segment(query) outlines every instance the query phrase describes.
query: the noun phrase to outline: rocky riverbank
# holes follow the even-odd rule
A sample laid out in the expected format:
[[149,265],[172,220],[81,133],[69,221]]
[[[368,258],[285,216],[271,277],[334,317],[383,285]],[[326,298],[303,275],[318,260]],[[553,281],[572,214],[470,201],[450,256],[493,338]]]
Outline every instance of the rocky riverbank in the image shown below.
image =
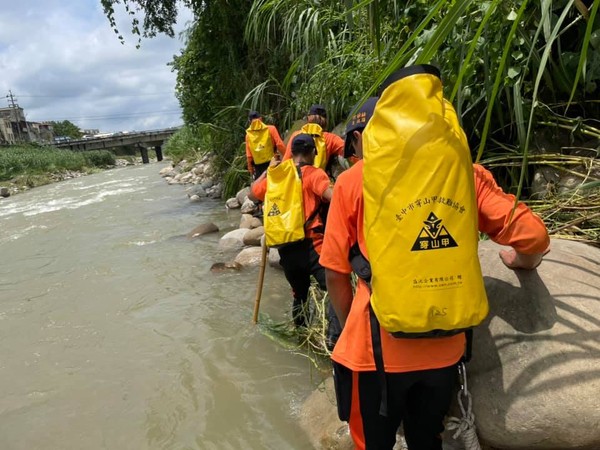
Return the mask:
[[[97,172],[103,169],[94,168],[87,171],[76,171],[66,170],[58,172],[51,172],[43,174],[27,175],[21,175],[11,180],[0,183],[0,199],[9,197],[16,194],[27,191],[33,188],[70,179],[77,178]],[[134,160],[124,159],[117,159],[114,166],[110,167],[111,168],[142,164],[141,157]]]
[[[249,187],[245,187],[238,192],[235,197],[230,198],[225,201],[225,205],[228,209],[240,211],[240,222],[237,229],[227,232],[220,238],[219,245],[224,254],[236,254],[232,259],[225,261],[215,261],[212,268],[213,271],[238,270],[244,267],[254,267],[260,265],[262,252],[261,241],[264,235],[264,230],[261,219],[253,216],[257,212],[257,207],[252,201],[248,199]],[[160,173],[167,183],[172,184],[189,185],[186,191],[191,202],[200,202],[206,199],[221,199],[223,190],[223,183],[216,175],[209,156],[205,156],[201,160],[194,163],[183,161],[175,165],[163,168]],[[188,233],[188,239],[194,239],[206,234],[221,231],[215,223],[203,223],[198,225]],[[268,258],[271,267],[280,268],[278,251],[270,248]]]

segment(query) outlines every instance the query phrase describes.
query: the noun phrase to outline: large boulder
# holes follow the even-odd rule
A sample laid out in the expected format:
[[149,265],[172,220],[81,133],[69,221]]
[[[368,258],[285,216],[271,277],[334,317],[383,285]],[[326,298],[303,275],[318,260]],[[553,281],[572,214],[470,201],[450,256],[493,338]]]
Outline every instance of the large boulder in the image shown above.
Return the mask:
[[237,192],[235,197],[240,205],[242,205],[247,199],[250,192],[250,187],[246,187]]
[[229,209],[238,209],[241,207],[241,203],[234,197],[230,198],[226,201],[226,207]]
[[249,247],[241,250],[241,251],[233,261],[243,267],[253,267],[260,266],[262,258],[262,248],[258,247]]
[[245,245],[254,246],[261,246],[261,239],[264,234],[264,227],[260,226],[260,227],[248,230],[244,236],[243,241]]
[[[490,304],[490,314],[484,323],[475,330],[473,344],[473,358],[467,366],[469,390],[472,396],[477,430],[483,448],[491,450],[594,449],[600,448],[600,322],[600,249],[572,241],[552,240],[551,251],[535,271],[511,270],[505,267],[498,256],[501,247],[490,241],[480,243],[479,254]],[[344,427],[336,415],[335,398],[331,392],[331,381],[327,381],[324,387],[317,388],[302,406],[300,423],[313,440],[314,448],[345,450],[348,446]],[[451,438],[452,431],[444,433],[444,449],[463,448]]]
[[222,236],[219,242],[219,248],[222,250],[238,250],[244,247],[243,239],[245,234],[248,230],[246,229],[236,229],[229,232]]
[[274,248],[269,248],[268,261],[270,266],[277,269],[283,270],[283,269],[280,263],[280,256],[278,250]]
[[473,358],[468,366],[469,382],[478,433],[483,442],[500,449],[567,449],[600,448],[600,249],[572,241],[552,240],[551,251],[535,271],[511,270],[505,267],[497,255],[501,247],[488,240],[480,244],[480,258],[490,304],[490,313],[484,324],[474,331]]
[[207,222],[209,223],[204,223],[199,225],[187,234],[187,238],[190,239],[196,238],[196,237],[210,233],[219,231],[218,226],[211,222]]
[[239,228],[243,228],[252,229],[260,227],[263,225],[262,221],[257,217],[255,217],[250,214],[242,214],[240,221],[240,223]]
[[247,198],[243,203],[241,206],[241,213],[244,214],[254,214],[258,209],[258,207],[256,203],[255,203],[251,200]]
[[337,414],[336,400],[332,377],[328,377],[309,397],[304,403],[301,409],[299,417],[300,424],[310,439],[315,449],[350,450],[355,447],[350,436],[347,423],[340,421]]

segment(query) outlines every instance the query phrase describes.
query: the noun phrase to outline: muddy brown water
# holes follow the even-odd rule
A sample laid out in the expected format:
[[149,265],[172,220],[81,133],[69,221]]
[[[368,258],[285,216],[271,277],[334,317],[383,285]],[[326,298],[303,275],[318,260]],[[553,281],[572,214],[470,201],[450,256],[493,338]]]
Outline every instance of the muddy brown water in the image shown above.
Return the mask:
[[[310,362],[301,355],[283,348],[250,323],[258,269],[246,269],[239,272],[210,273],[211,264],[230,258],[218,250],[219,236],[239,224],[239,211],[226,212],[222,202],[190,203],[182,186],[169,186],[158,174],[164,163],[115,169],[42,187],[0,201],[0,450],[139,449],[312,449],[297,420],[300,405],[319,381]],[[289,305],[289,289],[282,275],[268,269],[261,311],[281,321]],[[213,220],[223,231],[191,241],[184,236],[199,223]]]

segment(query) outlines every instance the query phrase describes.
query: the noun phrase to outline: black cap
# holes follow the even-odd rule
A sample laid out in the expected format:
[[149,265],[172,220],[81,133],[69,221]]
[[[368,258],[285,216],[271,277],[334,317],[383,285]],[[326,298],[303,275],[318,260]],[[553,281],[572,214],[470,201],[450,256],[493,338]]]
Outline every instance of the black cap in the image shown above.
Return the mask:
[[[354,153],[351,148],[352,132],[356,130],[363,130],[372,116],[379,97],[369,97],[361,107],[353,114],[349,118],[346,125],[345,134],[345,138],[344,157],[349,158]],[[354,111],[358,105],[355,105],[353,109]]]
[[323,105],[319,104],[314,104],[310,107],[308,115],[317,115],[322,117],[327,118],[327,114],[326,109]]
[[248,120],[251,121],[259,118],[262,116],[256,111],[250,111],[248,115]]
[[316,150],[316,147],[314,139],[311,135],[302,133],[297,135],[293,138],[292,143],[291,150],[292,154],[305,154],[311,151]]

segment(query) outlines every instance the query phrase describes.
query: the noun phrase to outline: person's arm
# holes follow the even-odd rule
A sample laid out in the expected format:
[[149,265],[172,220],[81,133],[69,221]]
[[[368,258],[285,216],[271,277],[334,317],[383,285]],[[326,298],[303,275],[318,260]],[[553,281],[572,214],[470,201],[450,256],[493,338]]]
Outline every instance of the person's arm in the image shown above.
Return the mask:
[[333,191],[330,180],[325,171],[319,168],[315,168],[308,181],[310,188],[314,194],[321,198],[324,202],[330,202],[333,195]]
[[[267,176],[268,168],[252,183],[249,195],[248,196],[251,201],[264,201],[266,193],[267,183]],[[281,162],[281,158],[277,155],[274,155],[269,164],[269,168],[278,166]]]
[[253,176],[254,176],[254,170],[253,157],[249,146],[248,139],[246,136],[245,145],[245,149],[247,161],[247,165],[249,173]]
[[264,201],[266,193],[266,185],[267,181],[266,176],[266,170],[251,184],[250,191],[248,197],[252,202]]
[[502,250],[499,255],[504,264],[511,269],[533,269],[539,265],[543,257],[549,250],[550,240],[545,226],[541,219],[524,204],[520,202],[515,209],[515,197],[502,191],[495,181],[492,174],[486,169],[478,165],[474,165],[479,225],[480,231],[486,233],[494,242],[513,247],[510,251]]
[[342,156],[343,158],[344,153],[344,149],[345,141],[340,137],[333,133],[328,132],[324,132],[324,137],[326,142],[327,152],[328,159],[332,158],[336,156]]
[[285,154],[286,150],[285,144],[284,144],[276,127],[272,125],[270,126],[269,126],[271,138],[275,147],[281,158],[283,158]]
[[325,272],[328,296],[332,306],[341,324],[342,328],[345,326],[346,319],[350,311],[353,298],[353,294],[350,274],[343,273],[330,269],[325,268]]
[[299,132],[297,131],[293,133],[292,133],[288,140],[282,160],[283,161],[287,161],[285,160],[291,159],[292,155],[291,150],[292,142],[294,138]]

